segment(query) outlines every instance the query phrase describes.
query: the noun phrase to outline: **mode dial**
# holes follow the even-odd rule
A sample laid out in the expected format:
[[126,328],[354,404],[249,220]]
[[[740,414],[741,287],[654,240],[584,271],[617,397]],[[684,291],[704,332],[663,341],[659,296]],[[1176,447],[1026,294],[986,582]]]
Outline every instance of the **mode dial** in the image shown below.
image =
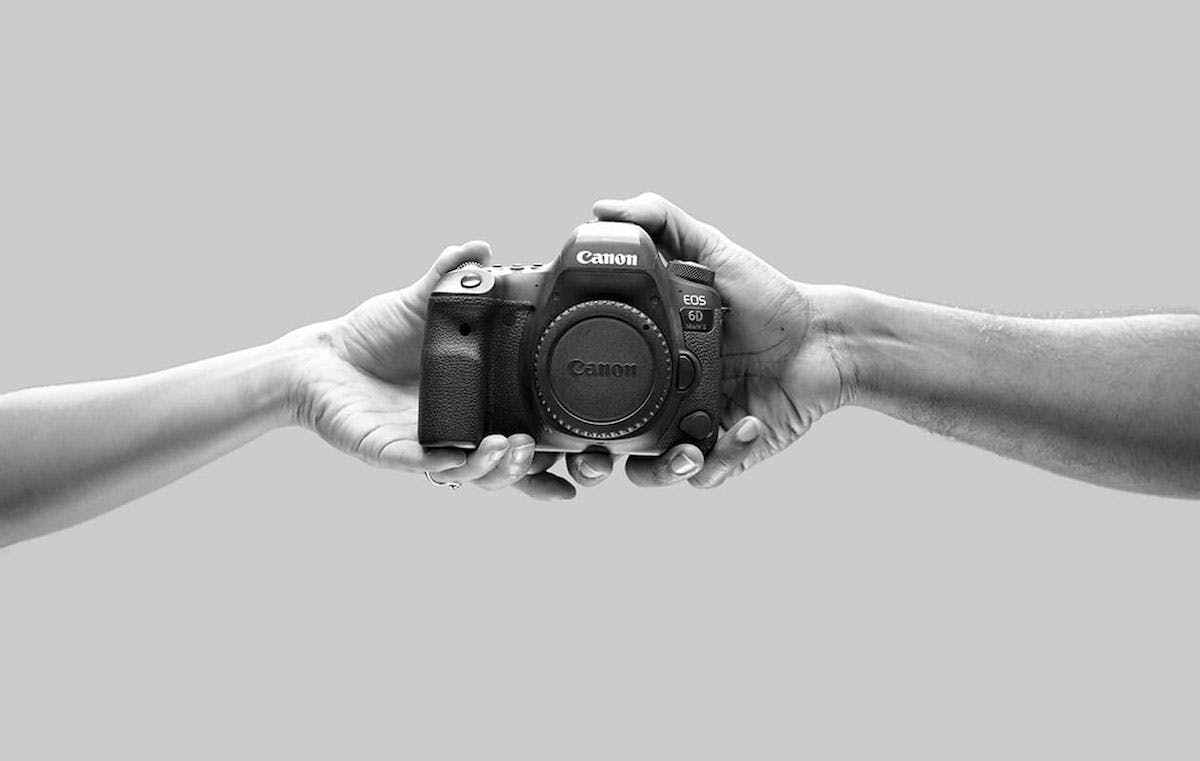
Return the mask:
[[715,273],[709,268],[694,262],[682,260],[671,260],[668,265],[668,271],[672,274],[683,279],[709,286],[713,285],[715,281]]

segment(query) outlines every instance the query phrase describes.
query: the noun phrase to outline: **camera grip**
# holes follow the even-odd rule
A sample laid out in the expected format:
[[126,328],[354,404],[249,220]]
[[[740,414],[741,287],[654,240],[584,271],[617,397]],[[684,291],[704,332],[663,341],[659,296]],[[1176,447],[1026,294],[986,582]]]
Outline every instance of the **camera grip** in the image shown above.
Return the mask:
[[489,433],[516,433],[527,427],[531,418],[519,378],[522,339],[532,304],[486,297],[435,293],[429,301],[425,339],[421,358],[418,435],[420,442],[428,446],[474,446]]
[[[681,401],[677,416],[681,420],[688,415],[698,411],[706,412],[713,421],[712,432],[696,444],[706,455],[716,443],[718,428],[723,408],[722,383],[721,339],[723,327],[723,312],[719,308],[714,311],[714,323],[709,331],[683,331],[684,347],[696,357],[700,372],[691,393]],[[683,439],[678,431],[673,428],[666,432],[658,447],[664,451]]]
[[485,395],[484,331],[479,329],[491,307],[492,301],[460,296],[440,296],[436,293],[429,301],[425,337],[420,363],[419,440],[424,445],[474,444],[483,438]]

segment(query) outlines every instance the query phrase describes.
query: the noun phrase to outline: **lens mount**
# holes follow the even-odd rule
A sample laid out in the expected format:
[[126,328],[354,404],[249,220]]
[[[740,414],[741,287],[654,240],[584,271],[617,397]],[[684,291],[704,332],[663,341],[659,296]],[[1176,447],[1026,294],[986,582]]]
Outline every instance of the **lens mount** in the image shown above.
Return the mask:
[[578,436],[595,439],[617,439],[634,434],[650,422],[662,407],[670,391],[673,371],[670,347],[663,333],[650,317],[632,306],[614,300],[592,300],[569,307],[554,318],[546,328],[537,344],[533,370],[536,395],[544,413],[560,427]]

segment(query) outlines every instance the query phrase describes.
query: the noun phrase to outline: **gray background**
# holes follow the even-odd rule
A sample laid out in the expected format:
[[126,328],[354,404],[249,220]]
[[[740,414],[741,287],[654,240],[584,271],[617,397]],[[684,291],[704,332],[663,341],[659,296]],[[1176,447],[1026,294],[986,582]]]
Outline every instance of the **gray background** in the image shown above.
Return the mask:
[[[4,4],[0,9],[0,305],[4,347],[0,389],[137,373],[262,342],[412,280],[445,244],[483,236],[507,262],[550,258],[596,197],[658,190],[802,280],[855,284],[918,298],[1024,314],[1196,305],[1199,183],[1196,20],[1184,4],[1008,3],[833,4],[778,11],[750,4],[563,7],[306,4]],[[1200,506],[1075,484],[858,409],[837,412],[786,453],[719,490],[636,491],[620,478],[568,505],[530,503],[516,493],[439,492],[415,477],[368,469],[300,430],[277,431],[204,470],[99,521],[0,553],[0,731],[6,757],[403,756],[414,758],[827,758],[1196,757],[1200,621],[1196,613]]]

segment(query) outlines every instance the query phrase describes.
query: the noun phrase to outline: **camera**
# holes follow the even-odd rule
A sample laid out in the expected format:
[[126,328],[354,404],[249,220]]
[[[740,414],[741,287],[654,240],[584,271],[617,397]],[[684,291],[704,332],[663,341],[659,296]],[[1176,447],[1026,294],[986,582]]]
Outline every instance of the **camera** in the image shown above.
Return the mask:
[[467,262],[440,280],[430,298],[421,361],[418,438],[424,446],[473,448],[488,434],[529,433],[540,451],[576,452],[601,449],[614,454],[660,454],[679,442],[691,442],[707,453],[715,443],[721,405],[721,342],[723,310],[713,271],[692,261],[665,260],[643,228],[629,223],[593,221],[576,227],[553,263],[484,266]]

